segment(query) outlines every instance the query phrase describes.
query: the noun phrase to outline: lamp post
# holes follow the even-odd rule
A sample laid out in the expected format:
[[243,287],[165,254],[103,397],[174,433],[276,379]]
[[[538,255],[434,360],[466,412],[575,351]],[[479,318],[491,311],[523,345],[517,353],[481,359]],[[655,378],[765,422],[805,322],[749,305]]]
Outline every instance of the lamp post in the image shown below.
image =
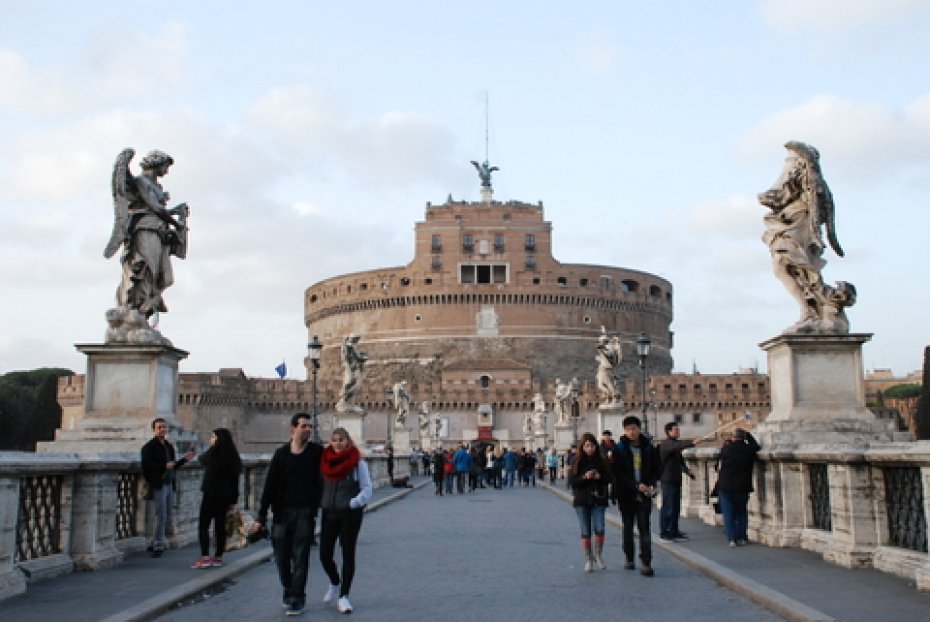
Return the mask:
[[642,416],[644,428],[644,432],[648,435],[649,431],[647,412],[647,388],[646,384],[647,376],[647,372],[646,361],[650,351],[651,341],[649,337],[645,332],[641,332],[636,341],[637,352],[639,359],[639,365],[642,371]]
[[318,404],[317,381],[317,374],[320,367],[320,358],[323,345],[315,334],[308,346],[308,356],[311,363],[312,385],[312,410],[313,436],[313,442],[317,443],[321,443],[321,438],[318,425]]
[[393,449],[393,405],[392,401],[394,396],[394,391],[392,386],[387,386],[384,391],[386,399],[388,403],[387,426],[385,450],[389,449]]

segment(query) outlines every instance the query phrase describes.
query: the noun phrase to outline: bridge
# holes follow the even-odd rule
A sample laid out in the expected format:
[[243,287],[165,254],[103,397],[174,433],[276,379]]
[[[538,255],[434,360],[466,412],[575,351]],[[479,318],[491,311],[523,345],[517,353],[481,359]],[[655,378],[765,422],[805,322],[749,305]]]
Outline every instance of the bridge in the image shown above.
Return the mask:
[[[930,595],[917,590],[911,581],[872,569],[848,569],[825,562],[822,555],[796,548],[769,547],[756,543],[735,549],[728,547],[720,529],[695,518],[681,519],[691,539],[669,544],[655,538],[654,578],[622,568],[618,513],[611,507],[607,537],[607,570],[584,574],[576,521],[562,481],[527,488],[483,489],[462,495],[435,496],[427,478],[413,478],[414,489],[378,488],[364,522],[358,549],[358,568],[351,596],[355,619],[383,621],[421,619],[472,621],[486,616],[508,620],[554,620],[575,618],[580,614],[598,619],[625,618],[640,620],[835,620],[928,619]],[[225,567],[193,571],[189,566],[199,554],[194,544],[171,550],[157,560],[140,551],[127,555],[119,565],[90,572],[78,572],[30,582],[27,592],[0,601],[0,619],[20,622],[56,620],[279,620],[284,617],[280,605],[280,590],[268,543],[262,542],[227,555]],[[313,550],[305,619],[332,619],[339,612],[320,601],[328,583]]]

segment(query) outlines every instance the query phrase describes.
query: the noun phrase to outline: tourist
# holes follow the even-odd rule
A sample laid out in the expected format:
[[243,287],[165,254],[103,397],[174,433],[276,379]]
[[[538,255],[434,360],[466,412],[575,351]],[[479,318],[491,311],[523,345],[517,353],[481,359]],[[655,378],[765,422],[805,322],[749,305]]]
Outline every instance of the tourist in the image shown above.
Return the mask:
[[252,527],[255,532],[262,530],[267,521],[268,508],[272,508],[274,521],[271,533],[275,561],[283,591],[283,603],[286,615],[293,616],[302,614],[305,605],[309,550],[315,531],[316,512],[320,501],[321,488],[320,463],[322,448],[309,440],[312,430],[312,419],[308,413],[297,413],[291,417],[291,440],[277,448],[272,457],[264,484],[257,521]]
[[493,477],[495,484],[495,489],[500,490],[503,488],[503,472],[505,463],[504,456],[507,452],[506,448],[502,453],[500,449],[494,450],[493,459]]
[[451,449],[445,452],[444,463],[445,491],[448,495],[453,493],[453,487],[455,479],[455,466],[453,458],[454,455]]
[[569,450],[563,455],[563,475],[566,480],[566,487],[570,489],[570,481],[568,477],[575,456],[575,452],[577,448],[577,444],[572,444]]
[[[338,610],[342,613],[352,613],[353,609],[348,597],[355,572],[355,551],[365,508],[372,495],[372,486],[368,466],[345,428],[337,428],[332,432],[330,444],[324,449],[320,468],[323,476],[320,551],[320,561],[330,580],[330,585],[323,598],[324,604],[336,601]],[[334,558],[335,544],[338,538],[343,558],[341,579]]]
[[172,502],[171,498],[175,487],[176,471],[195,456],[194,449],[189,449],[182,458],[177,459],[174,447],[167,439],[168,425],[165,419],[159,417],[153,420],[151,426],[155,436],[141,447],[141,465],[142,475],[149,489],[149,495],[154,504],[155,521],[154,532],[148,549],[153,557],[159,558],[167,547],[166,534],[170,527]]
[[748,506],[749,494],[753,491],[752,476],[755,459],[760,447],[758,443],[747,430],[737,429],[731,433],[729,441],[721,448],[719,456],[719,469],[717,486],[724,523],[725,533],[731,547],[748,544]]
[[517,453],[504,448],[504,452],[502,455],[503,460],[504,478],[502,484],[505,487],[513,487],[519,461]]
[[429,477],[431,473],[430,469],[432,458],[429,451],[424,450],[421,454],[421,457],[423,469],[423,475]]
[[418,448],[414,447],[411,451],[409,457],[409,463],[410,473],[411,477],[415,477],[419,475],[419,469],[421,457],[420,452]]
[[432,455],[432,465],[433,479],[435,486],[434,494],[438,496],[443,496],[443,484],[445,476],[445,455],[441,448],[437,448]]
[[466,479],[470,470],[471,464],[471,454],[463,443],[455,453],[453,457],[455,472],[456,490],[458,494],[465,494]]
[[494,473],[495,449],[493,445],[488,445],[485,451],[484,462],[484,467],[485,483],[489,486],[497,488]]
[[[584,572],[591,572],[594,568],[601,569],[606,568],[603,558],[603,550],[605,535],[605,513],[608,503],[608,484],[611,478],[609,464],[599,451],[596,438],[591,433],[585,433],[581,440],[581,448],[577,453],[569,478],[573,496],[573,505],[578,518],[581,534],[581,543],[585,558]],[[594,538],[592,549],[592,530]]]
[[546,466],[548,467],[550,483],[554,483],[557,478],[560,458],[554,446],[552,447],[546,456]]
[[[222,566],[226,542],[226,516],[229,509],[237,503],[239,490],[239,479],[242,467],[241,459],[229,430],[225,428],[218,428],[213,431],[210,441],[211,447],[199,456],[198,460],[205,467],[201,490],[203,494],[200,507],[198,525],[198,534],[201,556],[191,567],[197,569]],[[212,521],[214,530],[215,552],[214,557],[209,557],[210,533],[210,525]]]
[[693,479],[693,475],[683,460],[682,451],[700,444],[703,439],[697,439],[693,441],[683,441],[679,439],[680,433],[680,426],[675,422],[669,422],[663,427],[667,438],[658,445],[659,455],[662,470],[660,479],[661,485],[662,503],[660,511],[660,539],[667,541],[683,540],[687,539],[687,535],[679,530],[679,518],[681,506],[682,473],[686,474]]
[[468,488],[470,492],[476,490],[479,486],[483,488],[484,486],[480,481],[483,468],[483,457],[478,447],[472,447],[469,453],[470,453],[471,460],[468,475]]
[[604,430],[602,433],[602,438],[599,447],[600,453],[609,461],[612,456],[612,452],[614,448],[615,444],[610,430]]
[[611,464],[613,477],[613,493],[621,513],[623,537],[622,547],[625,555],[625,569],[634,569],[634,524],[639,533],[640,546],[641,574],[645,576],[653,576],[652,561],[652,550],[650,530],[650,517],[652,509],[652,498],[656,495],[655,484],[660,472],[660,466],[657,453],[648,436],[642,434],[640,418],[631,415],[624,418],[623,422],[624,434],[616,444],[612,454]]
[[545,451],[541,448],[537,448],[535,454],[536,476],[541,482],[545,482],[546,464],[546,458]]

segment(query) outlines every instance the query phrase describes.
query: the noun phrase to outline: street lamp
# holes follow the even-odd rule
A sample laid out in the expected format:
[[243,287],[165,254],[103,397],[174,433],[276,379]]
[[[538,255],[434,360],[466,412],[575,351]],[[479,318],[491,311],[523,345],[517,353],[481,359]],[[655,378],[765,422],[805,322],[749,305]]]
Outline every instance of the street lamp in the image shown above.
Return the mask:
[[394,395],[393,387],[387,386],[384,391],[387,402],[388,413],[387,416],[387,424],[386,443],[385,450],[389,449],[393,449],[393,435],[392,431],[393,427],[393,406],[392,402]]
[[308,350],[308,357],[311,363],[312,383],[312,411],[313,433],[313,440],[316,444],[321,442],[318,424],[318,404],[317,381],[317,374],[320,367],[320,358],[323,345],[318,339],[317,335],[314,335],[311,342],[307,344]]
[[636,341],[637,352],[639,359],[639,365],[642,371],[642,410],[644,431],[648,436],[649,430],[647,412],[647,390],[646,383],[647,375],[646,360],[649,354],[651,345],[651,341],[649,337],[645,332],[641,332]]

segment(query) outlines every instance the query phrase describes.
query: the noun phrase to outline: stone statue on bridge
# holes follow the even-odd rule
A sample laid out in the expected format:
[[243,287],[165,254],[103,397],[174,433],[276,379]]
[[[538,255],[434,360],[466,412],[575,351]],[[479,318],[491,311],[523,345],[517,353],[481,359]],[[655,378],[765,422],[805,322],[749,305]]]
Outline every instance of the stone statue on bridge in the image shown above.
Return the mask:
[[110,258],[121,249],[122,276],[116,294],[117,308],[107,314],[108,327],[105,342],[162,343],[168,342],[154,329],[157,324],[146,320],[158,313],[168,311],[162,293],[174,283],[171,255],[184,259],[187,253],[187,221],[190,209],[185,202],[171,208],[167,207],[170,197],[159,182],[159,178],[165,176],[174,161],[168,154],[157,150],[150,151],[139,163],[143,173],[137,177],[131,174],[129,165],[136,152],[132,148],[126,148],[117,156],[111,179],[111,187],[114,204],[114,222],[111,236],[103,252],[105,258]]
[[556,415],[556,425],[568,425],[571,414],[572,388],[572,384],[562,382],[560,378],[556,378],[553,408]]
[[396,416],[394,424],[396,429],[405,429],[407,416],[410,410],[411,402],[410,396],[406,389],[406,381],[400,381],[393,384],[394,407],[396,412]]
[[618,336],[609,339],[605,331],[599,336],[596,351],[595,359],[598,364],[596,379],[602,405],[616,405],[620,400],[619,391],[615,374],[615,370],[622,360],[622,345]]
[[354,404],[354,398],[358,391],[363,374],[364,363],[369,359],[367,355],[359,351],[358,346],[360,336],[354,333],[346,336],[341,347],[341,354],[343,365],[343,385],[341,397],[336,406],[337,412],[357,412],[362,409]]
[[478,172],[482,187],[490,189],[492,185],[492,173],[499,170],[498,167],[490,165],[489,161],[485,160],[484,162],[479,164],[476,160],[471,162]]
[[758,196],[760,203],[772,210],[764,218],[765,231],[762,239],[769,246],[775,274],[800,306],[800,319],[784,333],[845,334],[849,332],[849,324],[844,309],[856,303],[856,289],[851,283],[838,281],[835,287],[823,283],[821,272],[826,263],[822,257],[825,245],[820,229],[825,228],[829,245],[839,257],[845,255],[837,239],[834,224],[835,208],[832,195],[822,175],[819,162],[819,153],[814,147],[798,141],[790,141],[785,146],[788,151],[783,171],[773,187]]
[[534,403],[533,424],[537,432],[545,432],[546,426],[545,420],[546,408],[545,400],[541,392],[534,395]]

